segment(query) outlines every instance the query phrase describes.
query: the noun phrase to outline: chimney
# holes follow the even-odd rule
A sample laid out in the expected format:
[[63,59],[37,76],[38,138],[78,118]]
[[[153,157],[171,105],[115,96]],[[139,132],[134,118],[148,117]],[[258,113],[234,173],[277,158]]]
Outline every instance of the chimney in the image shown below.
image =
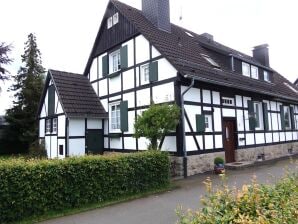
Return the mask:
[[170,15],[169,0],[142,0],[142,11],[146,18],[159,29],[169,32],[171,32]]
[[253,58],[257,60],[257,61],[263,65],[268,67],[270,66],[269,63],[269,55],[268,44],[261,44],[263,45],[256,46],[254,47],[253,52]]

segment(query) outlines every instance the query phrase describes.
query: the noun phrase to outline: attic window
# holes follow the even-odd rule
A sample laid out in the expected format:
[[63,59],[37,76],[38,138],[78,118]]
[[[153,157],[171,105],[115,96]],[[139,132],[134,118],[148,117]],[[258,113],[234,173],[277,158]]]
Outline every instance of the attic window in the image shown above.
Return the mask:
[[109,29],[113,26],[119,22],[119,16],[118,12],[116,13],[112,16],[107,19],[107,29]]
[[293,87],[289,84],[285,82],[284,83],[285,87],[286,86],[293,91],[293,92],[298,93],[298,90]]
[[194,37],[192,34],[186,31],[185,32],[186,34],[191,37]]
[[200,55],[213,66],[217,68],[220,68],[220,66],[211,58],[207,55],[203,54]]

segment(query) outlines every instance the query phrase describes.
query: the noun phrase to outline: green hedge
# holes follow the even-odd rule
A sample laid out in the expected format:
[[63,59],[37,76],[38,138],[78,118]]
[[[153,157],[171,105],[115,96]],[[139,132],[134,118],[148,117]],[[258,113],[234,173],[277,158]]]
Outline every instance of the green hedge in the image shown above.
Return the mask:
[[4,160],[0,161],[0,223],[18,220],[29,216],[42,214],[50,210],[58,210],[79,207],[84,204],[99,202],[116,199],[120,196],[130,195],[159,188],[166,187],[169,183],[169,169],[170,165],[168,154],[162,152],[150,152],[136,153],[107,156],[91,156],[76,158],[70,158],[63,160],[36,160],[26,161],[19,159]]

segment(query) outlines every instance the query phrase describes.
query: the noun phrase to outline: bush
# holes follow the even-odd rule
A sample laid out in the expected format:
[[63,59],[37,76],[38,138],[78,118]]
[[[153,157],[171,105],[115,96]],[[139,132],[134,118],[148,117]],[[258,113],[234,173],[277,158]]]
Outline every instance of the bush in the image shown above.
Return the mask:
[[242,190],[232,189],[225,185],[222,189],[213,190],[211,180],[209,178],[206,183],[208,195],[201,200],[205,208],[199,211],[178,211],[178,215],[180,219],[179,224],[208,224],[215,223],[226,224],[230,223],[241,224],[246,224],[250,223],[259,224],[269,224],[273,223],[277,224],[282,223],[298,223],[298,178],[297,174],[285,178],[274,186],[263,185],[259,185],[253,180],[251,185],[243,185]]
[[107,156],[89,156],[77,158],[70,158],[63,160],[39,160],[9,159],[0,162],[0,223],[18,220],[33,215],[40,215],[50,210],[61,210],[61,209],[78,207],[88,203],[96,203],[116,199],[122,196],[134,194],[166,187],[169,183],[169,169],[170,163],[167,153],[155,151],[150,152],[136,153]]
[[34,158],[42,159],[43,158],[47,158],[47,152],[45,148],[45,143],[43,139],[40,144],[38,140],[34,142],[30,145],[29,150],[29,157]]
[[224,164],[224,159],[221,157],[217,157],[214,159],[214,163],[215,165]]

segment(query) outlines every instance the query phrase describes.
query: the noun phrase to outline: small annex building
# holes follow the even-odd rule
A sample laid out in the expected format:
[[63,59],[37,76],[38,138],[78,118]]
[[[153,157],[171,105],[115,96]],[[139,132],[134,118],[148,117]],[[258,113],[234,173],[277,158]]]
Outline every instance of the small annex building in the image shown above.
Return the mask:
[[104,151],[103,126],[104,122],[102,120],[107,118],[107,114],[102,105],[98,97],[92,87],[88,79],[84,76],[77,74],[53,70],[49,70],[47,75],[39,109],[39,137],[44,140],[45,145],[47,152],[49,158],[62,158],[73,155],[77,156],[89,153],[100,153]]
[[134,120],[153,102],[157,104],[165,103],[178,105],[184,112],[175,131],[169,134],[159,143],[162,150],[170,152],[176,164],[177,175],[182,175],[184,164],[187,168],[187,176],[213,169],[213,159],[218,156],[224,157],[227,162],[254,160],[260,155],[264,155],[266,159],[274,158],[298,152],[298,88],[270,66],[269,47],[266,43],[253,47],[252,55],[248,55],[221,44],[209,33],[198,34],[170,22],[170,0],[142,0],[142,9],[140,10],[116,0],[110,0],[108,4],[84,71],[81,75],[49,70],[45,87],[39,110],[40,128],[40,138],[45,140],[48,156],[52,158],[106,151],[131,152],[146,150],[149,142],[144,138],[134,139]]

